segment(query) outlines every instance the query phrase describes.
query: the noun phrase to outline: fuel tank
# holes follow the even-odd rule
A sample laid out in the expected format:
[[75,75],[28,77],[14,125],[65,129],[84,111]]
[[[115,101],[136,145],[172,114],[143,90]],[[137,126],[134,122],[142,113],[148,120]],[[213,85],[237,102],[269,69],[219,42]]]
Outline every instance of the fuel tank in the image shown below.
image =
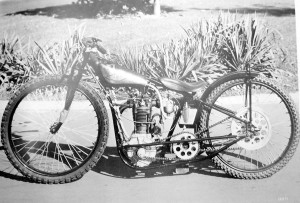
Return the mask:
[[147,79],[146,79],[142,76],[134,72],[123,68],[118,67],[117,68],[115,64],[101,64],[101,69],[100,67],[102,77],[105,81],[106,82],[111,85],[143,85],[143,86],[147,85],[148,81]]

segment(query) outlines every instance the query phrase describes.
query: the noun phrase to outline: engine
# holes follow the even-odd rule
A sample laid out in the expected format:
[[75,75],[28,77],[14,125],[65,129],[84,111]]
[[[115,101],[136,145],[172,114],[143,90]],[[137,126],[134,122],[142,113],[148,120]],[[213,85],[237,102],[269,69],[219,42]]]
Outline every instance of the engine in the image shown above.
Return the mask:
[[[160,100],[153,95],[146,93],[134,96],[134,99],[129,99],[127,102],[132,109],[132,113],[134,124],[134,129],[127,144],[130,145],[143,144],[147,144],[155,142],[160,140],[164,138],[162,132],[163,124],[162,119],[161,108],[161,104]],[[140,167],[148,166],[155,158],[157,156],[161,146],[144,146],[142,147],[132,147],[127,149],[127,155],[130,160],[135,164]],[[169,115],[175,111],[174,102],[170,99],[163,99],[163,107],[164,113]]]
[[133,107],[133,115],[135,123],[135,128],[134,132],[138,134],[144,134],[149,133],[149,126],[151,119],[152,101],[147,95],[143,95],[143,97],[134,102]]
[[[146,145],[154,142],[166,140],[170,129],[169,129],[179,108],[179,103],[175,96],[167,93],[162,96],[160,94],[157,99],[157,92],[150,94],[152,93],[148,91],[141,93],[140,91],[136,91],[130,95],[130,99],[127,100],[126,104],[120,107],[121,114],[125,109],[130,108],[132,111],[132,120],[134,124],[134,127],[130,136],[126,136],[126,141],[125,145],[145,145],[143,146],[132,146],[126,149],[125,153],[132,163],[140,167],[144,167],[149,165],[156,160],[170,160],[179,159],[186,160],[191,159],[198,154],[200,147],[198,142],[189,142],[188,140],[196,139],[195,135],[187,131],[182,132],[170,138],[170,141],[181,140],[187,140],[187,142],[180,143],[169,146],[157,145]],[[187,123],[184,116],[185,112],[183,112],[182,118],[184,123]],[[187,112],[185,117],[189,117]],[[165,125],[168,130],[165,130]]]

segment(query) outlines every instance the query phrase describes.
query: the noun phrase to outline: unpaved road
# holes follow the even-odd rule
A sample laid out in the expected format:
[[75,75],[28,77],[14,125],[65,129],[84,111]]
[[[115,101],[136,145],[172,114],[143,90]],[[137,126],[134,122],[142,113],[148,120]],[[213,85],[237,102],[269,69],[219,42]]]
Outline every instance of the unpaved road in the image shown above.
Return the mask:
[[[174,175],[174,168],[170,167],[163,170],[143,172],[137,171],[126,167],[118,157],[116,152],[112,126],[110,126],[110,137],[108,142],[108,146],[104,155],[95,167],[80,180],[69,184],[59,185],[42,185],[29,182],[14,170],[6,158],[2,148],[0,151],[0,179],[1,183],[0,190],[1,197],[0,202],[90,202],[198,202],[291,202],[300,202],[300,175],[299,171],[300,161],[300,152],[299,147],[294,156],[287,166],[270,178],[259,180],[243,180],[231,178],[218,169],[209,161],[202,162],[191,166],[189,174],[181,175]],[[0,101],[0,114],[2,114],[6,102]],[[292,94],[298,105],[298,94]]]

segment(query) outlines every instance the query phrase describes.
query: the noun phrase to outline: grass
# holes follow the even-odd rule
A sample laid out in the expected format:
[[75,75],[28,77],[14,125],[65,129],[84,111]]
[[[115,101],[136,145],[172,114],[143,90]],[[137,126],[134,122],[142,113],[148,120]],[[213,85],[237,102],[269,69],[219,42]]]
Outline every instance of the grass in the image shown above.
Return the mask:
[[[169,41],[171,38],[178,39],[185,33],[180,27],[186,27],[204,17],[218,14],[218,9],[213,10],[215,7],[226,6],[221,3],[216,2],[210,3],[215,6],[210,10],[196,10],[192,8],[197,7],[207,9],[211,6],[207,1],[185,0],[188,4],[181,3],[182,5],[178,5],[179,3],[164,0],[163,3],[167,4],[175,9],[181,9],[184,11],[169,13],[160,17],[145,16],[141,18],[139,17],[131,17],[117,18],[109,20],[101,19],[84,19],[80,20],[72,18],[62,20],[57,18],[41,16],[37,15],[33,16],[25,16],[21,15],[11,16],[5,16],[1,17],[0,22],[1,28],[9,32],[13,31],[23,36],[28,36],[43,45],[50,42],[59,41],[68,38],[66,34],[68,25],[72,27],[76,26],[84,22],[87,28],[86,33],[101,38],[109,49],[115,50],[120,48],[137,46],[141,47],[146,44],[151,45]],[[292,54],[296,54],[295,16],[284,15],[280,17],[271,15],[266,15],[265,19],[270,27],[277,29],[282,34],[284,42],[291,51]],[[238,2],[226,2],[228,8],[230,6],[238,5]],[[251,4],[257,1],[243,1],[243,5]],[[273,0],[269,0],[271,5],[277,2]],[[262,13],[258,16],[263,16],[266,14]],[[277,0],[279,6],[281,1]],[[285,1],[290,3],[290,0]],[[35,7],[38,8],[37,4]]]
[[[160,17],[155,17],[147,15],[141,17],[131,16],[127,16],[120,18],[113,18],[109,20],[103,19],[80,19],[71,18],[61,19],[39,15],[31,16],[18,15],[14,16],[4,16],[0,18],[0,26],[8,33],[16,33],[26,39],[37,41],[40,46],[43,47],[48,44],[64,40],[68,38],[68,34],[67,26],[74,27],[84,23],[86,27],[86,35],[101,38],[105,47],[109,49],[113,52],[120,53],[121,48],[125,49],[134,47],[141,48],[146,45],[155,45],[162,46],[163,43],[167,43],[172,39],[181,39],[185,34],[183,28],[187,29],[191,23],[195,23],[201,18],[218,15],[218,8],[233,9],[237,9],[238,14],[247,11],[253,12],[253,8],[257,7],[260,1],[256,0],[252,0],[244,1],[241,6],[238,1],[234,0],[226,3],[218,2],[190,0],[184,0],[184,2],[180,2],[164,0],[162,3],[179,11],[164,14]],[[283,47],[285,47],[285,51],[289,57],[283,64],[283,69],[288,70],[293,73],[297,73],[295,16],[285,12],[287,8],[293,8],[293,1],[288,0],[283,3],[279,0],[267,0],[257,9],[260,9],[256,16],[262,17],[265,22],[271,27],[281,33],[282,43]],[[43,7],[47,7],[49,3],[45,4],[45,1],[32,0],[30,1],[36,8]],[[5,13],[5,7],[1,6],[1,12]],[[273,10],[281,15],[273,15]],[[64,0],[61,4],[66,4],[68,0]],[[24,9],[26,9],[26,4],[23,3]],[[293,79],[295,84],[298,79]],[[36,3],[38,2],[44,3],[44,5]],[[240,10],[243,6],[246,10]],[[0,37],[3,37],[2,33],[0,33]],[[58,1],[54,4],[60,4]],[[272,10],[268,9],[269,6]]]

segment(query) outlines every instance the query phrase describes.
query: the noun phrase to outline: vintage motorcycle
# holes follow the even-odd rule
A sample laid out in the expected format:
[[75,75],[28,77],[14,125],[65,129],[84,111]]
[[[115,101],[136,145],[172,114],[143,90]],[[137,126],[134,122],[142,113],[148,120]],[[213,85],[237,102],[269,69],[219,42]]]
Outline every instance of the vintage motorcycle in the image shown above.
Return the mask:
[[[9,101],[3,115],[1,128],[2,142],[8,159],[23,175],[36,182],[43,183],[65,183],[79,179],[97,163],[105,149],[109,133],[109,115],[107,109],[110,109],[114,128],[117,148],[120,157],[127,166],[142,170],[201,161],[209,159],[231,176],[246,179],[257,179],[271,176],[285,166],[296,150],[299,140],[299,122],[297,110],[290,97],[270,80],[246,66],[246,70],[226,74],[210,84],[204,81],[191,83],[169,78],[151,79],[109,63],[102,59],[107,53],[97,38],[85,38],[83,42],[84,48],[82,61],[73,67],[69,74],[61,76],[46,76],[35,79],[23,85]],[[91,81],[82,78],[87,71],[92,76],[92,80],[97,83],[97,87],[91,86]]]

